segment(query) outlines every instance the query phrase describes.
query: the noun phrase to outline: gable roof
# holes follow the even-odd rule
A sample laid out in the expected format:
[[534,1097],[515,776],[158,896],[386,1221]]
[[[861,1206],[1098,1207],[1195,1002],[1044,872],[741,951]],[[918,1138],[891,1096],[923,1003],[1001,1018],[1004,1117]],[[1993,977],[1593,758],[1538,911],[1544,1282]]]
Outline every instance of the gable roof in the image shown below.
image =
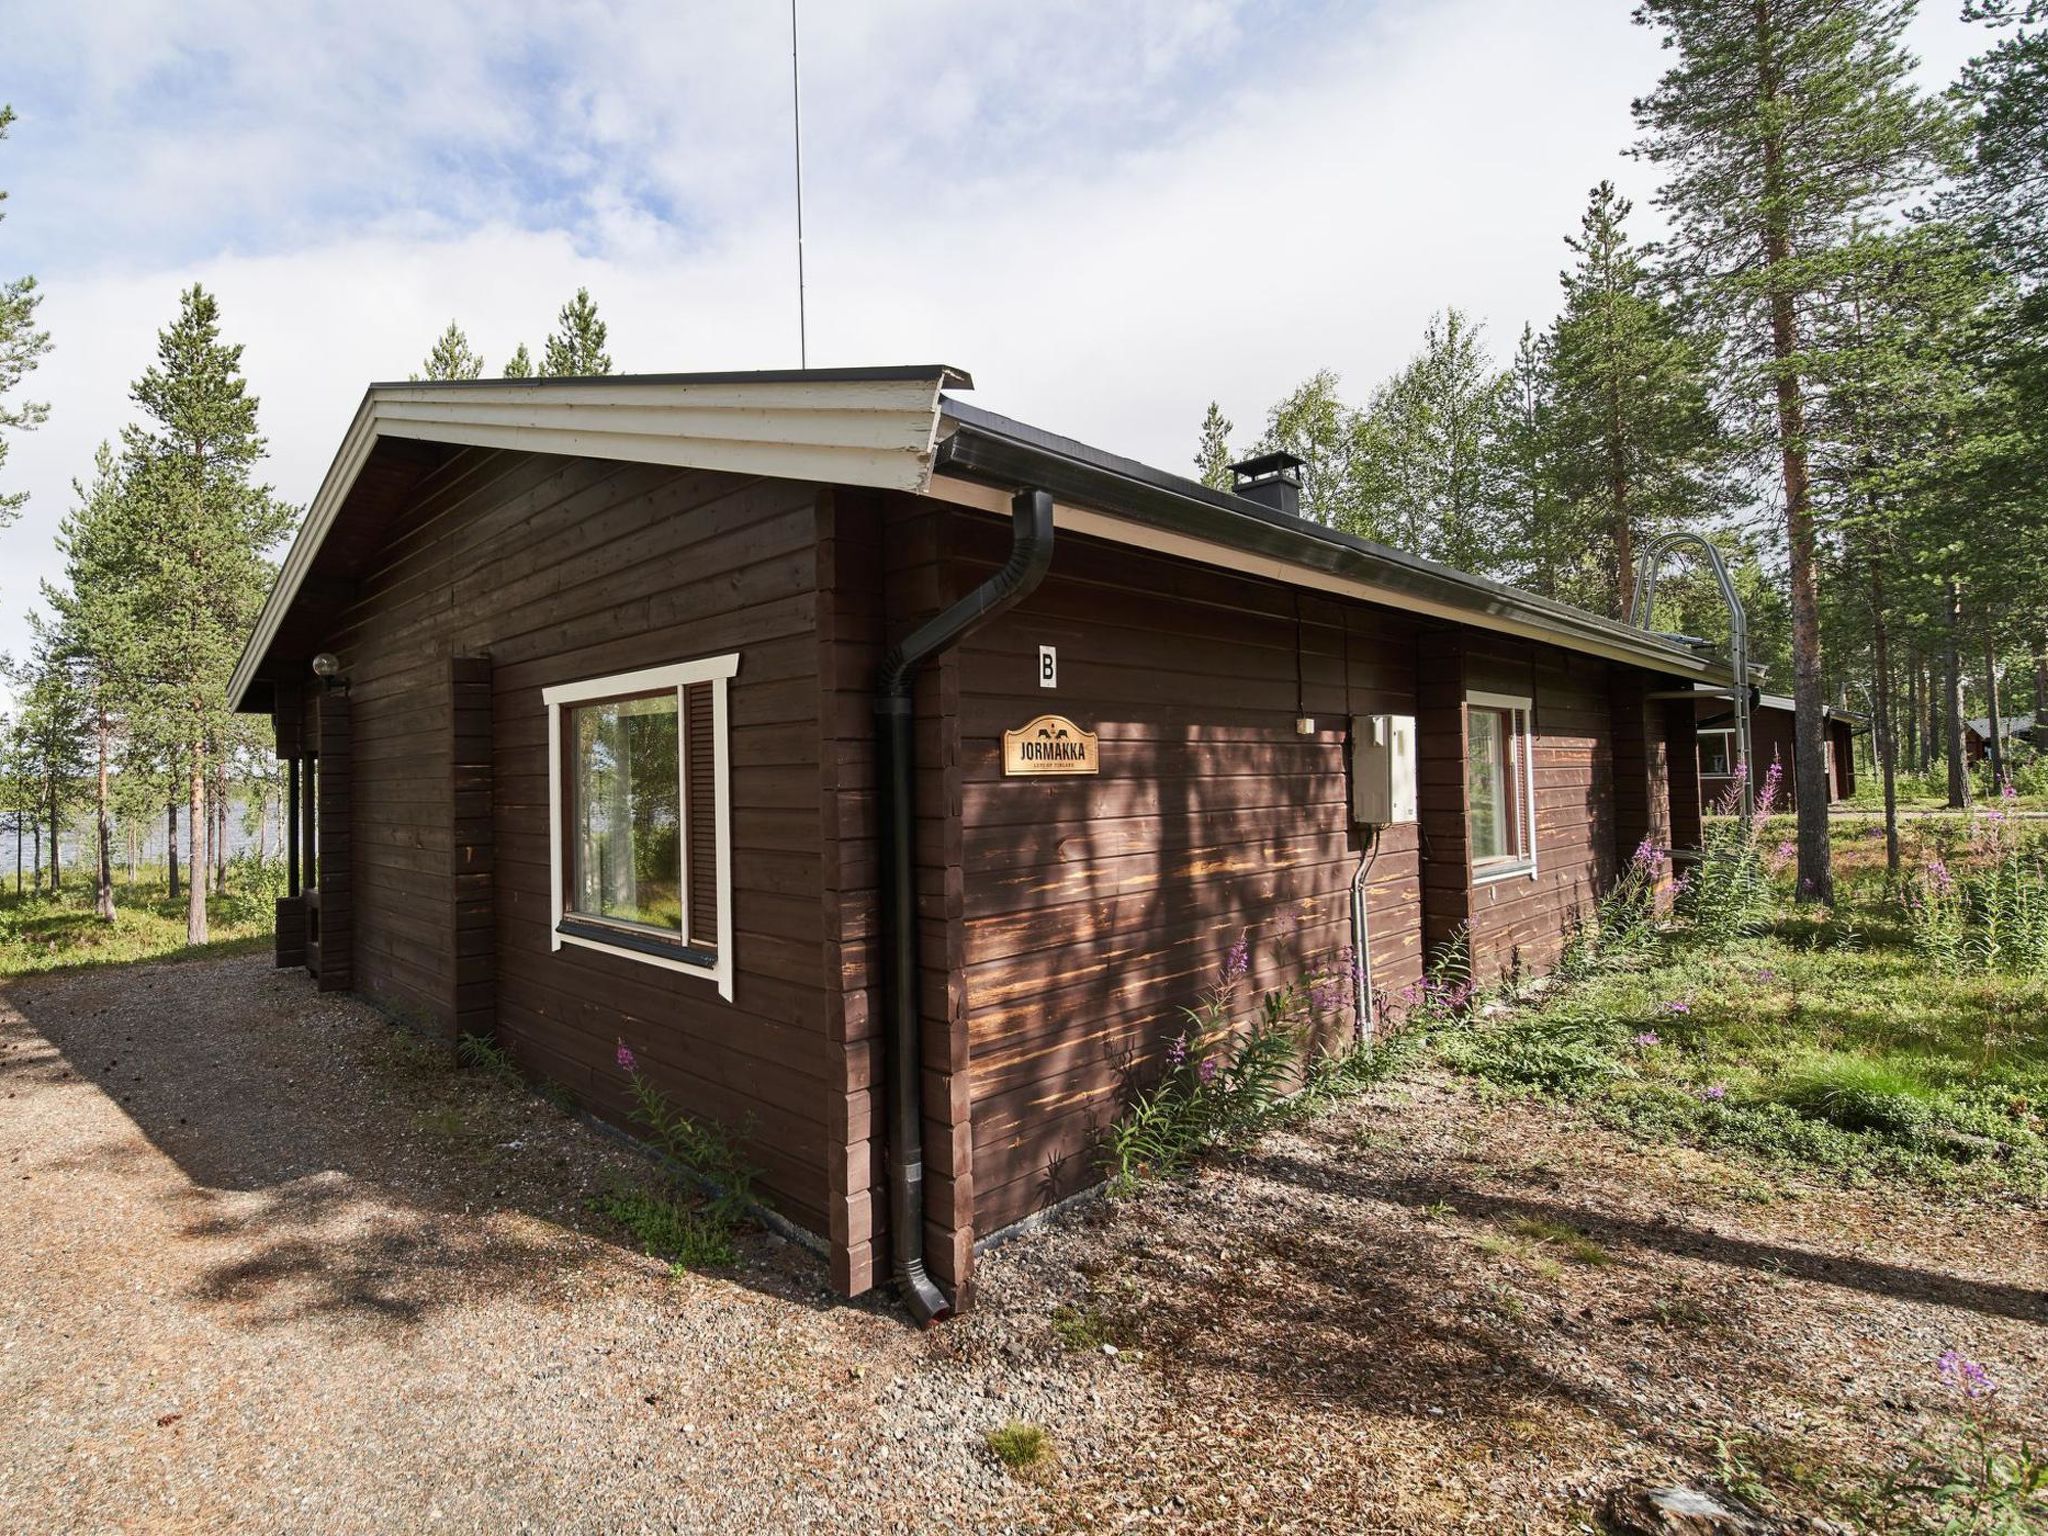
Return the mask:
[[1640,630],[1333,529],[970,406],[942,392],[973,385],[965,372],[940,363],[896,367],[373,384],[366,392],[279,572],[228,686],[231,708],[267,707],[250,696],[301,593],[320,591],[314,562],[350,516],[368,529],[432,467],[432,445],[490,448],[657,464],[922,493],[1001,511],[1010,492],[1028,486],[1053,492],[1062,526],[1178,552],[1286,581],[1534,639],[1682,677],[1726,680],[1727,667],[1700,646]]
[[973,387],[965,372],[940,363],[897,367],[394,383],[369,386],[285,559],[228,686],[230,708],[240,709],[324,543],[351,501],[380,443],[399,440],[642,462],[904,490],[922,490],[929,480],[941,387]]

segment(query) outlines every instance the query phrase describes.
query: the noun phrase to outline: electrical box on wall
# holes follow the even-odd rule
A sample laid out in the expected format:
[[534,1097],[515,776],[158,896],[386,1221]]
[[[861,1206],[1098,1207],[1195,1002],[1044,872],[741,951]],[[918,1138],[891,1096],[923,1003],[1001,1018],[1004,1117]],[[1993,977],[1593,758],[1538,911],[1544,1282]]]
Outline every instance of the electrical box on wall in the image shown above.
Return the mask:
[[1353,716],[1350,731],[1352,812],[1354,821],[1359,825],[1382,826],[1416,821],[1417,751],[1415,717],[1403,715]]

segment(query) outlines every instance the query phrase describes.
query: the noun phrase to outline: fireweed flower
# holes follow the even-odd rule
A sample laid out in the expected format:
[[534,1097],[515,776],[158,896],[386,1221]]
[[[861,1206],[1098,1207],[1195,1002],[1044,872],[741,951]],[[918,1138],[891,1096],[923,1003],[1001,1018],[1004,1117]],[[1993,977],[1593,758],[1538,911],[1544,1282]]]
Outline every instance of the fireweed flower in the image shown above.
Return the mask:
[[1197,1070],[1198,1076],[1202,1084],[1207,1085],[1213,1082],[1218,1070],[1218,1062],[1214,1056],[1202,1058]]
[[1684,1015],[1690,1012],[1689,1002],[1683,999],[1673,999],[1663,1003],[1664,1011],[1676,1015]]
[[1953,888],[1954,882],[1953,877],[1945,862],[1938,855],[1929,859],[1925,870],[1930,885],[1938,894],[1947,895]]
[[1726,1089],[1724,1085],[1714,1084],[1707,1087],[1702,1093],[1702,1097],[1709,1102],[1720,1102],[1726,1098]]
[[628,1073],[637,1071],[637,1058],[631,1049],[620,1038],[617,1043],[615,1058],[620,1069]]
[[1943,1382],[1973,1400],[1989,1397],[1999,1390],[1998,1385],[1981,1364],[1964,1356],[1958,1350],[1951,1348],[1939,1357],[1937,1363]]
[[1248,936],[1242,931],[1227,954],[1223,977],[1226,984],[1233,984],[1246,976],[1249,969]]
[[1634,1044],[1640,1048],[1649,1048],[1661,1044],[1660,1036],[1653,1031],[1644,1031],[1637,1034],[1634,1038]]
[[1167,1048],[1166,1059],[1169,1066],[1177,1068],[1185,1063],[1188,1051],[1188,1041],[1185,1031],[1172,1041]]

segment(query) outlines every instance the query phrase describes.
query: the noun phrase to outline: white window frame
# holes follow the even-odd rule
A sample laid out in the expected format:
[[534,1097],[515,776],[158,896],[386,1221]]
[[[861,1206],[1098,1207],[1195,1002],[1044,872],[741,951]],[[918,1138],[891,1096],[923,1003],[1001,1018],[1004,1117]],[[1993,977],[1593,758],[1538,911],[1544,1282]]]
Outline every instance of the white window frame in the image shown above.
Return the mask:
[[[729,783],[728,686],[739,665],[737,652],[551,686],[541,692],[548,716],[551,951],[568,944],[715,981],[721,999],[733,999],[732,868]],[[561,720],[563,707],[674,689],[684,730],[679,734],[680,805],[682,816],[682,933],[686,945],[689,936],[688,775],[687,715],[683,689],[707,682],[712,685],[712,709],[715,875],[718,902],[716,952],[712,966],[565,931],[563,806],[564,796]]]
[[[1699,771],[1702,778],[1735,779],[1734,766],[1737,760],[1735,748],[1735,732],[1733,727],[1696,729],[1696,739],[1702,748]],[[1704,739],[1708,736],[1721,736],[1727,738],[1725,757],[1730,767],[1724,772],[1709,772],[1705,766]]]
[[1511,712],[1511,721],[1519,721],[1517,733],[1522,769],[1522,784],[1526,845],[1524,856],[1483,869],[1476,860],[1467,859],[1475,887],[1517,878],[1538,879],[1538,851],[1540,842],[1535,791],[1535,744],[1533,697],[1469,690],[1465,702],[1467,707]]

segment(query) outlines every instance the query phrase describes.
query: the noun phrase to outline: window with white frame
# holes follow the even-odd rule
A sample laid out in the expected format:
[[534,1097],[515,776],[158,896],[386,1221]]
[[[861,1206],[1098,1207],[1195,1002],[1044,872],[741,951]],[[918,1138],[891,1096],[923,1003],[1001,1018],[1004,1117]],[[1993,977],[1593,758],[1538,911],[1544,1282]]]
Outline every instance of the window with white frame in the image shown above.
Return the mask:
[[1733,749],[1734,731],[1730,729],[1697,731],[1700,756],[1700,771],[1703,777],[1730,777],[1733,773]]
[[1467,697],[1467,778],[1468,828],[1474,877],[1482,880],[1535,872],[1534,781],[1530,699],[1523,697],[1474,692]]
[[716,981],[721,997],[732,997],[731,863],[727,739],[727,687],[739,660],[730,654],[545,688],[549,738],[552,945],[595,949]]

